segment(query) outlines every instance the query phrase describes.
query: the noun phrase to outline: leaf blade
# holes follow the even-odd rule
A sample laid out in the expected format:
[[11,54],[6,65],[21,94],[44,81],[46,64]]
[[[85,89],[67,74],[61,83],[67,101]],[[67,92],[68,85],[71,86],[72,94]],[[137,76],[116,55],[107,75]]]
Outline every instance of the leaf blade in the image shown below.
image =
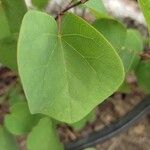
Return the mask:
[[139,3],[142,10],[144,14],[144,16],[146,20],[149,30],[150,32],[150,18],[149,20],[150,16],[150,0],[138,0]]
[[45,7],[46,7],[47,3],[48,5],[49,0],[41,0],[43,1],[39,0],[32,0],[32,4],[37,7],[37,8],[42,9]]
[[23,17],[27,10],[25,3],[25,1],[23,0],[14,0],[16,1],[12,0],[14,1],[10,0],[0,0],[2,1],[2,5],[4,9],[7,19],[10,29],[11,33],[18,33],[20,29],[21,24]]
[[17,46],[17,41],[15,39],[11,38],[7,37],[9,38],[7,38],[0,40],[0,54],[1,52],[0,58],[0,62],[4,65],[10,68],[15,71],[17,71],[17,58],[16,54],[17,56],[16,52]]
[[106,9],[102,1],[103,0],[91,0],[93,1],[89,1],[84,4],[87,8],[89,8],[96,18],[100,18],[101,17],[109,15],[108,14]]
[[150,79],[150,61],[148,60],[146,61],[140,61],[140,62],[136,70],[136,73],[138,81],[139,87],[147,94],[148,93],[149,95],[150,91],[150,81],[149,83]]
[[131,29],[129,29],[127,30],[124,25],[116,20],[108,18],[103,18],[95,21],[93,25],[97,30],[103,34],[114,47],[119,55],[123,63],[125,70],[126,74],[127,73],[134,70],[140,59],[139,54],[142,52],[143,48],[143,40],[140,34],[137,30]]
[[[72,123],[82,119],[85,116],[97,105],[114,92],[120,85],[124,77],[124,72],[121,61],[115,51],[102,35],[80,18],[72,14],[68,14],[63,17],[62,26],[62,31],[59,35],[55,20],[43,13],[35,11],[30,11],[24,18],[18,45],[18,64],[22,82],[28,101],[30,109],[32,113],[43,113],[63,122]],[[34,78],[35,79],[29,80],[29,76],[33,76],[35,73],[39,75]],[[118,68],[116,73],[113,72],[114,68]],[[32,28],[33,24],[32,20],[37,27]],[[32,41],[32,49],[30,48],[31,44],[26,44]],[[85,110],[81,109],[83,104],[85,105]],[[85,45],[80,42],[85,40]],[[98,75],[102,76],[100,81]],[[42,35],[43,35],[41,39],[37,38]],[[113,83],[113,78],[117,82]],[[30,32],[36,32],[31,35]],[[67,108],[63,110],[63,112],[61,108]],[[93,40],[93,33],[95,37]],[[101,82],[102,86],[98,83]],[[71,22],[71,28],[69,27]],[[38,81],[41,81],[38,85]],[[102,54],[104,52],[104,57]],[[36,57],[32,57],[36,55]],[[105,92],[98,92],[103,91]]]
[[4,10],[1,4],[0,5],[0,21],[1,19],[0,24],[0,40],[9,36],[10,36],[11,33],[10,32],[9,26],[7,20]]
[[11,111],[10,113],[12,114],[7,115],[5,118],[5,124],[7,128],[12,134],[19,135],[26,134],[31,131],[32,127],[37,124],[37,123],[40,118],[38,115],[31,115],[29,111],[28,106],[26,102],[19,102],[15,104],[11,107]]
[[33,129],[29,135],[27,139],[27,146],[28,150],[46,150],[50,149],[57,150],[63,150],[63,147],[61,143],[60,143],[54,127],[50,119],[51,118],[44,118],[39,121],[39,122]]
[[0,141],[1,149],[4,150],[18,150],[18,147],[15,139],[4,127],[0,126]]

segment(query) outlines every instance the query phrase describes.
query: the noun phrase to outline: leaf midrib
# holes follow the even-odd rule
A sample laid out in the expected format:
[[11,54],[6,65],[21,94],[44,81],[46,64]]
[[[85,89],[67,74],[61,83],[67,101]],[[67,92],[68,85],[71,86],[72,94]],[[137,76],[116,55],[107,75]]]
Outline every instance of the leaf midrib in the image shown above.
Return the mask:
[[[63,47],[61,35],[60,37],[59,35],[58,39],[60,43],[60,47],[62,52],[62,57],[65,71],[66,77],[66,82],[68,83],[66,83],[68,95],[72,100],[72,98],[69,91],[69,83],[67,71],[68,69],[67,70],[67,65],[65,60],[65,56]],[[73,119],[72,113],[70,113],[72,109],[71,100],[69,100],[68,103],[68,115],[70,118],[71,123]]]

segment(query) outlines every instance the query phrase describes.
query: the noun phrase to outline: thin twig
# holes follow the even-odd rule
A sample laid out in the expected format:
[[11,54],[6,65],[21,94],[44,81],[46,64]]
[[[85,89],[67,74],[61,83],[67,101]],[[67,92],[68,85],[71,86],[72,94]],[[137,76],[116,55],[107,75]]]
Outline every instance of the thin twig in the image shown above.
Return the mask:
[[58,32],[60,35],[61,31],[61,17],[62,16],[58,15],[57,24],[58,22]]
[[69,5],[57,15],[55,19],[57,20],[59,17],[60,16],[61,16],[66,12],[71,9],[82,4],[86,3],[86,2],[90,0],[81,0],[71,5]]

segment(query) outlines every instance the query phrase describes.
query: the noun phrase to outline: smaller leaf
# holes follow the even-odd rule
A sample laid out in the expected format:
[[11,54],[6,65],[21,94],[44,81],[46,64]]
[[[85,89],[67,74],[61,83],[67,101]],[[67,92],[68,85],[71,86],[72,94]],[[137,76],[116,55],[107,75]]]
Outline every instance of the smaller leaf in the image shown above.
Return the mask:
[[86,117],[85,117],[81,120],[80,121],[70,125],[74,128],[74,129],[78,131],[85,127],[85,126],[87,122],[91,122],[95,120],[96,116],[95,111],[90,112]]
[[6,114],[5,120],[5,124],[8,130],[12,133],[16,135],[20,135],[28,133],[30,130],[31,132],[32,127],[37,124],[38,121],[40,117],[39,115],[32,115],[30,114],[28,106],[26,102],[20,102],[16,104],[11,107],[10,110],[11,114],[7,115]]
[[27,141],[27,146],[28,150],[63,150],[63,146],[62,145],[59,141],[58,137],[56,133],[55,127],[53,125],[51,119],[47,117],[48,118],[44,118],[40,120],[38,124],[34,127],[32,131],[29,135]]
[[139,55],[142,51],[144,49],[143,46],[143,40],[140,34],[137,30],[132,29],[128,29],[127,32],[126,40],[125,41],[125,45],[119,52],[119,54],[123,62],[125,69],[126,73],[127,73],[135,69],[135,68],[139,62],[140,61],[140,57]]
[[17,44],[17,40],[14,39],[10,37],[6,38],[2,40],[0,40],[0,63],[4,64],[3,65],[8,67],[13,70],[17,71],[17,55],[16,57],[17,53],[16,55]]
[[120,87],[119,86],[118,92],[125,93],[129,94],[131,91],[131,89],[129,85],[126,81],[126,79]]
[[0,5],[0,40],[9,36],[10,36],[11,33],[10,32],[9,26],[7,20],[6,16],[1,4]]
[[23,17],[27,10],[25,3],[25,1],[23,0],[1,0],[3,9],[4,9],[7,19],[10,29],[11,32],[14,33],[18,33],[20,29],[21,24]]
[[105,37],[113,46],[118,52],[124,44],[126,37],[126,31],[127,33],[125,26],[121,23],[116,20],[109,18],[101,18],[103,19],[99,19],[94,22],[93,25],[98,31],[102,33]]
[[103,16],[107,16],[108,14],[106,9],[102,1],[103,0],[90,0],[84,4],[86,7],[90,9],[93,14],[94,14],[96,18],[99,18]]
[[148,26],[150,32],[150,0],[138,0],[141,8],[143,12],[148,25]]
[[32,4],[37,7],[37,8],[42,9],[45,7],[46,7],[47,3],[48,5],[49,0],[32,0]]
[[[0,63],[1,63],[6,66],[15,71],[17,71],[17,62],[16,64],[17,59],[16,56],[17,38],[11,37],[15,35],[16,36],[20,29],[20,27],[23,17],[27,10],[24,0],[1,0],[0,3]],[[4,38],[6,39],[3,39]]]
[[146,61],[141,61],[138,66],[136,72],[137,77],[138,81],[138,83],[140,87],[141,88],[145,91],[143,92],[150,93],[150,60]]
[[116,20],[108,18],[101,18],[103,19],[96,20],[93,25],[96,29],[104,35],[107,40],[111,43],[118,53],[124,65],[125,72],[127,73],[130,71],[134,70],[140,59],[139,55],[143,49],[143,42],[142,38],[140,34],[137,30],[129,29],[127,30],[124,25],[119,22]]
[[[129,29],[127,31],[127,35],[125,43],[125,47],[119,51],[119,54],[124,64],[124,65],[126,72],[127,73],[128,73],[135,70],[140,60],[140,56],[139,55],[142,51],[144,49],[143,46],[143,40],[140,34],[137,30]],[[131,90],[129,86],[126,82],[125,80],[124,82],[119,89],[120,92],[126,93],[130,93]]]
[[94,148],[85,148],[87,149],[83,149],[86,150],[97,150]]
[[11,106],[19,102],[24,102],[26,100],[24,94],[22,93],[22,89],[20,85],[16,85],[18,86],[12,88],[12,90],[10,90],[9,95],[9,102],[10,106]]
[[0,126],[0,150],[18,150],[18,147],[15,139],[4,127]]

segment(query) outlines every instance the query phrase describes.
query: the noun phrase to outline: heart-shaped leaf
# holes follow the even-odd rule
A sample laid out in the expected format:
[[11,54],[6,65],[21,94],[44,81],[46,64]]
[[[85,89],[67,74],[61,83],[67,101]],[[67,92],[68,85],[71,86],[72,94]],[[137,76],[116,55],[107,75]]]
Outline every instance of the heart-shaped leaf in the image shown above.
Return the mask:
[[63,150],[63,146],[60,142],[57,135],[56,130],[50,119],[51,118],[44,118],[39,121],[39,122],[33,129],[29,135],[27,139],[27,149],[30,150]]
[[72,14],[67,14],[63,16],[60,29],[58,29],[56,21],[51,17],[44,13],[36,11],[29,11],[24,17],[19,38],[18,49],[18,63],[19,71],[30,109],[31,113],[43,113],[63,122],[72,123],[80,120],[90,112],[95,106],[99,104],[118,89],[124,78],[124,70],[120,59],[115,51],[103,36],[89,24],[80,18]]

